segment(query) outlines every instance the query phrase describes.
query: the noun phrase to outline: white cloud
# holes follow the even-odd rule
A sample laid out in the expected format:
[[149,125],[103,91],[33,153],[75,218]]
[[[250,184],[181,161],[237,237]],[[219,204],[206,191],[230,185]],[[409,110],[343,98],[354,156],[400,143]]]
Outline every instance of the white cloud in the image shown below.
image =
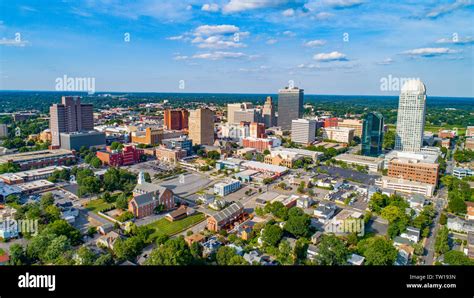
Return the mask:
[[179,55],[177,56],[176,56],[172,59],[177,60],[187,60],[189,57],[185,55]]
[[291,8],[289,9],[287,9],[282,12],[282,15],[286,17],[291,17],[295,15],[295,10]]
[[357,0],[325,0],[324,3],[329,6],[338,9],[340,9],[353,7],[361,5],[365,1]]
[[199,36],[192,40],[192,43],[197,43],[199,48],[220,49],[233,48],[237,48],[246,47],[246,45],[242,43],[236,42],[232,40],[224,40],[224,37],[220,35],[214,35],[216,36],[212,36],[205,38],[203,38]]
[[9,46],[20,47],[24,47],[30,43],[27,41],[21,40],[19,41],[15,39],[9,39],[3,38],[1,39],[0,40],[0,46]]
[[345,54],[335,51],[328,53],[322,53],[316,54],[313,56],[313,60],[314,59],[321,62],[340,61],[346,61],[347,59]]
[[419,49],[414,49],[403,52],[403,54],[405,54],[411,56],[431,57],[436,56],[458,53],[459,51],[448,48],[417,48]]
[[203,25],[198,27],[194,30],[195,35],[205,36],[209,36],[219,34],[231,34],[239,32],[239,27],[232,25]]
[[378,65],[389,65],[393,63],[394,62],[392,58],[387,58],[381,61],[377,62]]
[[168,37],[165,39],[170,40],[181,40],[185,37],[182,35],[177,35],[179,36],[174,36]]
[[452,37],[454,38],[442,38],[437,40],[436,43],[443,44],[458,44],[462,45],[474,43],[474,38],[470,37],[462,38],[457,37],[459,38]]
[[289,2],[289,0],[230,0],[223,8],[223,13],[236,13],[244,11],[259,9],[264,8],[271,8],[278,7]]
[[326,44],[326,40],[313,40],[309,41],[303,44],[307,47],[313,47],[322,46]]
[[198,54],[194,54],[192,58],[197,59],[216,60],[227,59],[231,59],[248,58],[249,56],[241,52],[234,52],[214,51],[216,52],[211,52]]
[[293,37],[297,35],[293,32],[288,30],[286,31],[285,32],[284,30],[283,35],[291,37]]
[[427,13],[426,17],[431,18],[436,18],[446,14],[448,14],[460,9],[467,7],[474,5],[473,4],[472,0],[457,0],[452,3],[444,5],[440,5],[440,6],[434,8]]
[[215,12],[219,11],[219,5],[214,3],[210,4],[204,4],[201,8],[202,11]]
[[269,39],[265,42],[267,43],[265,44],[272,45],[278,42],[278,40],[276,39]]

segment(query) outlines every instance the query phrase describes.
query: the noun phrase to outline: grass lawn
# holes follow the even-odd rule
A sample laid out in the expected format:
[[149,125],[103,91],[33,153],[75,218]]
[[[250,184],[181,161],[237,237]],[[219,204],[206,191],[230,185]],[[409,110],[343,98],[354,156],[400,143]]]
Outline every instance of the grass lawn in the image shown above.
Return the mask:
[[185,218],[174,222],[170,222],[165,218],[163,218],[146,226],[153,228],[155,231],[151,236],[152,240],[160,235],[166,235],[171,236],[176,234],[185,230],[189,227],[201,222],[205,219],[205,215],[202,213],[196,213]]
[[103,209],[112,207],[115,204],[111,203],[108,203],[101,199],[96,199],[87,203],[86,208],[86,209],[95,213],[97,213]]

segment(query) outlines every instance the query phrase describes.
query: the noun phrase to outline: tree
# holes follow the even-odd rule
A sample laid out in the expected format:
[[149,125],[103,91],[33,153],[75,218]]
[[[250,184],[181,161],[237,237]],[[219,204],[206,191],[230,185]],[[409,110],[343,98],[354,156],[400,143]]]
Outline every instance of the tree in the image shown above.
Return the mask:
[[378,213],[387,205],[388,198],[389,197],[385,195],[377,192],[378,193],[373,194],[370,200],[369,204],[369,208],[370,210],[375,212]]
[[91,166],[97,169],[101,167],[102,165],[102,161],[96,156],[91,159],[90,164]]
[[77,257],[76,261],[77,265],[93,265],[94,263],[95,258],[95,254],[88,248],[85,246],[81,246],[77,251]]
[[144,178],[146,182],[150,183],[152,182],[150,174],[147,172],[144,173]]
[[237,255],[235,249],[231,247],[227,246],[221,246],[217,251],[216,256],[216,260],[218,265],[229,265],[230,260],[235,256]]
[[128,208],[128,199],[125,193],[122,193],[117,197],[116,202],[116,207],[120,209],[124,210]]
[[139,238],[141,237],[135,236],[122,240],[124,239],[117,239],[115,243],[114,244],[114,252],[118,259],[121,260],[132,260],[140,253],[144,246],[143,240]]
[[443,225],[439,230],[435,240],[435,251],[436,253],[441,254],[446,253],[449,249],[449,238],[448,240],[449,235],[449,231],[447,227]]
[[451,212],[459,214],[463,214],[466,213],[467,209],[466,205],[464,201],[461,197],[457,196],[453,196],[449,201],[448,203],[448,207]]
[[146,262],[147,265],[190,265],[193,261],[193,257],[190,250],[185,241],[183,237],[177,237],[169,240],[162,245],[154,249],[151,253],[149,257]]
[[109,253],[104,253],[106,254],[102,254],[94,261],[94,265],[98,266],[102,266],[111,265],[114,263],[112,255]]
[[281,264],[286,265],[293,265],[294,263],[294,256],[290,245],[288,241],[285,240],[280,242],[278,249],[278,260]]
[[95,194],[99,192],[101,187],[99,179],[96,177],[86,177],[81,180],[81,182],[78,181],[79,187],[79,191],[80,196],[82,196],[90,194]]
[[72,226],[66,221],[62,219],[53,222],[47,225],[41,233],[46,233],[44,234],[50,233],[54,235],[59,236],[63,235],[67,237],[71,242],[72,245],[76,245],[80,243],[81,239],[81,232]]
[[54,198],[53,194],[50,192],[43,194],[40,201],[40,205],[43,210],[47,207],[54,204],[55,199]]
[[391,130],[389,130],[384,134],[383,143],[383,148],[386,149],[393,149],[395,144],[395,131]]
[[324,235],[318,247],[318,254],[315,258],[316,264],[321,265],[345,265],[347,262],[347,257],[349,253],[343,241],[334,235]]
[[460,251],[456,251],[452,250],[447,252],[444,255],[444,262],[445,264],[454,265],[474,265],[474,261],[473,261],[462,252]]
[[403,212],[396,206],[390,205],[382,209],[381,213],[381,217],[387,220],[391,223],[399,219],[403,216]]
[[266,244],[270,246],[274,247],[278,244],[281,239],[283,235],[283,231],[279,226],[275,225],[268,224],[264,229],[263,233],[262,234],[262,241]]
[[299,236],[303,237],[305,236],[309,236],[310,232],[310,223],[311,221],[309,217],[305,214],[301,215],[297,215],[289,216],[289,217],[284,227],[284,229],[295,236]]
[[396,259],[397,255],[397,251],[390,241],[382,237],[373,237],[361,240],[357,246],[358,250],[366,259],[366,265],[393,265]]
[[46,250],[42,256],[42,261],[46,263],[53,263],[64,253],[68,250],[70,249],[71,245],[69,239],[64,235],[60,235],[52,240],[48,246]]
[[197,242],[193,242],[190,247],[190,252],[194,259],[198,259],[202,258],[202,251],[203,249],[201,245]]
[[24,249],[20,244],[15,243],[10,246],[9,252],[10,250],[10,257],[9,264],[12,265],[28,265],[28,262],[25,250]]

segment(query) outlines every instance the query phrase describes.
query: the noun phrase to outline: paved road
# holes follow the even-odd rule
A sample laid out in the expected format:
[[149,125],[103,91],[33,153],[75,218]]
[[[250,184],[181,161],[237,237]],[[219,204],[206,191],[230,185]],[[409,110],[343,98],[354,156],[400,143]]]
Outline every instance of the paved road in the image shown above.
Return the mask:
[[431,231],[425,242],[425,253],[421,258],[424,262],[425,265],[432,265],[434,262],[434,245],[435,241],[439,228],[439,220],[446,201],[442,198],[436,197],[438,198],[433,199],[434,206],[436,211],[436,216],[433,222]]

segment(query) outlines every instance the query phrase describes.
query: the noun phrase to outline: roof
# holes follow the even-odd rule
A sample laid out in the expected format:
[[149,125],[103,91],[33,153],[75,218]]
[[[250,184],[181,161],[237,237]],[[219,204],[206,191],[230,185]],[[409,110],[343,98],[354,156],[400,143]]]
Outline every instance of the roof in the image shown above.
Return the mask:
[[243,204],[239,202],[235,202],[228,207],[216,213],[213,217],[217,222],[222,222],[227,220],[243,210]]
[[184,214],[187,214],[187,207],[185,205],[181,205],[179,208],[169,213],[168,215],[173,218],[176,218]]
[[143,193],[147,193],[156,191],[160,191],[160,192],[164,191],[165,187],[151,183],[147,182],[143,182],[141,183],[137,183],[137,184],[134,189],[133,192]]
[[[149,203],[155,199],[160,198],[163,193],[163,191],[158,191],[154,192],[150,192],[142,194],[139,195],[134,197],[133,199],[137,204],[138,206],[145,205]],[[165,190],[167,189],[165,188],[164,188]]]
[[356,265],[362,265],[365,259],[366,258],[357,254],[351,254],[347,261],[349,264]]
[[403,85],[401,89],[401,93],[417,93],[426,94],[426,88],[422,81],[418,79],[416,80],[414,79],[406,81]]
[[9,261],[9,255],[6,253],[2,254],[4,255],[0,255],[0,263],[4,263]]

